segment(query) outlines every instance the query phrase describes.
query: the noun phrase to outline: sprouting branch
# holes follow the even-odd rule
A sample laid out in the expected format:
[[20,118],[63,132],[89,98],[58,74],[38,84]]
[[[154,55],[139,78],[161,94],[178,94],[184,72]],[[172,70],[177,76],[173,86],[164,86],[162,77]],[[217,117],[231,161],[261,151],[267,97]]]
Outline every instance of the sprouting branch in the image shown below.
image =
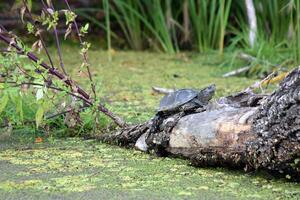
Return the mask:
[[[57,50],[58,55],[59,59],[60,66],[64,74],[67,75],[67,74],[64,64],[62,57],[62,55],[60,45],[58,34],[58,32],[56,26],[53,26],[54,36],[56,44]],[[52,14],[50,13],[49,13],[47,5],[45,4],[43,0],[41,1],[45,9],[43,10],[50,15]],[[51,8],[53,11],[54,13],[54,8],[51,4]]]
[[53,69],[54,65],[51,57],[49,52],[47,48],[44,40],[42,36],[41,32],[35,24],[34,19],[33,21],[33,17],[30,11],[26,2],[26,0],[23,0],[23,4],[25,7],[26,11],[29,15],[31,22],[32,20],[32,25],[37,29],[37,33],[36,34],[38,35],[41,42],[43,48],[47,56],[51,66],[52,66]]
[[[44,62],[41,62],[39,58],[34,54],[31,52],[27,52],[15,42],[15,40],[10,37],[6,36],[8,35],[4,30],[0,29],[0,40],[1,40],[5,43],[11,47],[15,48],[18,51],[23,55],[27,55],[28,59],[36,63],[43,68],[49,71],[47,72],[59,79],[63,82],[68,86],[70,86],[70,89],[72,93],[77,94],[82,97],[82,100],[89,105],[94,105],[95,102],[92,101],[90,97],[81,87],[74,83],[74,81],[63,74],[56,68],[54,66],[53,68]],[[97,106],[98,109],[110,118],[120,127],[122,127],[126,126],[126,123],[118,116],[117,116],[106,108],[103,104],[99,103]]]
[[[88,61],[87,57],[87,53],[85,50],[82,55],[83,55],[83,58],[86,65],[86,67],[88,74],[89,79],[91,84],[91,88],[94,95],[95,100],[97,96],[96,93],[95,84],[94,84],[91,72]],[[81,35],[75,18],[73,22],[73,23],[75,27],[78,37],[80,43],[83,48],[83,41],[81,37]],[[65,3],[69,11],[72,11],[70,6],[69,5],[68,0],[65,0]]]

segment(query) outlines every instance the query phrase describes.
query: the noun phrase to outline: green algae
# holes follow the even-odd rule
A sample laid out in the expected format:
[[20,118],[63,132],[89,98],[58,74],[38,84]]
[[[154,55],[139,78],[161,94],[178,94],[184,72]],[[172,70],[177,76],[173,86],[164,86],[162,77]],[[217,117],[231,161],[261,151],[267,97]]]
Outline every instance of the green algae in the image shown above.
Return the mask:
[[[220,66],[224,60],[222,56],[215,54],[182,53],[173,55],[150,52],[133,52],[115,51],[110,62],[107,57],[107,52],[103,51],[90,51],[89,56],[92,70],[95,74],[95,81],[97,85],[98,92],[103,100],[107,102],[107,106],[130,122],[141,122],[149,119],[154,113],[161,96],[153,93],[152,86],[156,86],[168,88],[192,88],[199,89],[213,83],[217,85],[216,97],[231,94],[247,87],[255,82],[255,80],[243,77],[221,78],[222,74],[229,70],[230,66]],[[74,49],[68,47],[64,49],[67,55],[72,55],[66,58],[68,66],[76,66],[79,62],[80,57],[74,55]],[[78,77],[76,68],[72,67],[69,72],[76,78]],[[81,81],[81,85],[87,85],[87,81]]]
[[68,196],[74,193],[93,193],[97,191],[125,191],[143,197],[146,193],[149,198],[152,192],[153,197],[162,198],[165,196],[172,199],[179,199],[183,198],[196,199],[207,196],[218,197],[218,199],[283,199],[287,198],[296,199],[300,198],[300,187],[298,184],[274,179],[269,179],[263,176],[245,174],[240,171],[233,171],[224,169],[200,168],[195,168],[189,165],[188,161],[172,158],[158,158],[144,153],[92,141],[82,141],[79,139],[70,139],[66,140],[56,140],[50,145],[34,145],[29,149],[7,149],[0,152],[0,163],[3,167],[1,173],[7,173],[12,175],[4,179],[0,179],[0,199],[5,198],[2,194],[8,195],[21,191],[25,193],[45,193]]
[[[64,140],[48,139],[44,144],[34,144],[30,143],[9,145],[9,141],[5,143],[0,142],[0,199],[99,199],[288,199],[300,199],[300,186],[295,183],[274,179],[264,175],[248,174],[242,171],[230,170],[219,168],[195,168],[189,165],[189,161],[172,158],[158,158],[136,151],[91,141],[82,141],[78,139],[70,139]],[[107,52],[101,51],[91,51],[89,55],[93,72],[97,75],[95,81],[98,86],[98,92],[107,106],[131,123],[142,122],[153,116],[156,107],[161,96],[153,93],[151,87],[156,86],[171,88],[200,88],[215,82],[217,86],[216,98],[241,90],[252,84],[255,80],[242,77],[235,77],[228,79],[220,78],[227,68],[221,68],[222,57],[214,54],[199,55],[188,53],[173,55],[144,52],[115,52],[110,63],[107,58]],[[64,51],[67,66],[74,66],[69,68],[70,73],[76,78],[76,67],[80,57],[75,54],[74,48],[66,47]],[[79,82],[84,85],[89,84],[80,78]]]

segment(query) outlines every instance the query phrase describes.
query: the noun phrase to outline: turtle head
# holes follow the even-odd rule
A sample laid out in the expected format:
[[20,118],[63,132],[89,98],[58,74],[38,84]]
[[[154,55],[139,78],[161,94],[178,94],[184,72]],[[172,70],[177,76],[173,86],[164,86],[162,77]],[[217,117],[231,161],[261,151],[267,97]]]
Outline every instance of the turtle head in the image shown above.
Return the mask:
[[216,89],[216,85],[214,84],[212,84],[203,89],[201,90],[207,92],[209,94],[213,94],[214,95]]
[[211,100],[215,93],[216,87],[216,85],[214,84],[212,84],[208,86],[199,91],[198,98],[200,100],[204,103],[206,104]]

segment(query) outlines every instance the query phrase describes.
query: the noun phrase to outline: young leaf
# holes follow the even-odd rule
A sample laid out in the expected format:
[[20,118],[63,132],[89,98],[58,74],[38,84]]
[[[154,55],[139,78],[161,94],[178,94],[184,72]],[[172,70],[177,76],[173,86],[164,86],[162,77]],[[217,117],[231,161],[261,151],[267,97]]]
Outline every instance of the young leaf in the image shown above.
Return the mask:
[[66,10],[65,13],[66,21],[66,25],[70,24],[70,23],[74,22],[75,18],[76,18],[76,14],[70,11]]
[[35,32],[34,28],[33,24],[32,24],[28,22],[26,25],[28,33],[30,34],[34,34],[34,30]]
[[83,35],[87,33],[89,28],[89,23],[86,23],[85,26],[81,27],[80,32],[81,35]]

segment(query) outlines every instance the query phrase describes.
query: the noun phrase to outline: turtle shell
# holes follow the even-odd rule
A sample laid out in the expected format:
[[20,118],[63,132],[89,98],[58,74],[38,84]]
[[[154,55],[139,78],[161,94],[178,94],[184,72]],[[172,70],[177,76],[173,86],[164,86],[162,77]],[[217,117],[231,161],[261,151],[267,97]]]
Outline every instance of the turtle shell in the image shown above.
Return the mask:
[[164,96],[160,102],[159,109],[158,107],[158,112],[162,112],[174,110],[178,107],[190,101],[195,98],[198,94],[199,92],[195,90],[189,89],[181,89],[174,92],[168,94]]

